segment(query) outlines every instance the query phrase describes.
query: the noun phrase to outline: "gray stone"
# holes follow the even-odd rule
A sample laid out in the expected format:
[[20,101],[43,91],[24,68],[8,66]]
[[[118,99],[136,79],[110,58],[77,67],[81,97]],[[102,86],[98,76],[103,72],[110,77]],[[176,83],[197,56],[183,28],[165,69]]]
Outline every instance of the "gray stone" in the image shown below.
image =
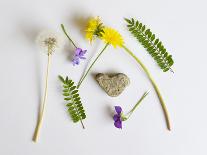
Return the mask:
[[128,86],[130,83],[130,81],[126,74],[121,73],[113,74],[106,74],[100,73],[96,75],[96,79],[99,84],[104,91],[110,96],[114,97],[118,96],[122,93],[126,86]]

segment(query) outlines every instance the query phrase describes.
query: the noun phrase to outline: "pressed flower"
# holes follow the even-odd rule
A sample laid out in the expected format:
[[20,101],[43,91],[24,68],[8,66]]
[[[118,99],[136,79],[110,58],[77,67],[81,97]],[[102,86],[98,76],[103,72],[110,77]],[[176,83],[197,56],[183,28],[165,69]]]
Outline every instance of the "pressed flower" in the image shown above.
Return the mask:
[[37,42],[41,48],[43,50],[47,53],[48,59],[46,74],[45,83],[45,87],[43,101],[40,107],[39,117],[38,120],[34,135],[33,140],[36,142],[38,138],[40,129],[42,124],[44,112],[45,110],[46,103],[48,92],[48,84],[49,72],[51,60],[51,57],[54,51],[55,52],[57,50],[62,48],[64,42],[63,41],[62,37],[56,33],[49,31],[45,31],[41,33],[40,33],[38,37],[37,38]]
[[61,27],[64,33],[68,39],[72,44],[75,48],[75,51],[74,56],[72,60],[73,65],[76,66],[74,65],[79,65],[80,61],[80,59],[86,59],[84,56],[87,50],[83,50],[83,49],[76,46],[76,45],[66,31],[64,26],[65,25],[61,24]]
[[106,43],[110,44],[114,47],[120,46],[121,47],[124,43],[124,41],[120,33],[114,29],[109,27],[106,27],[103,29],[104,33],[102,35],[101,39]]
[[86,59],[84,56],[87,51],[88,50],[83,50],[80,48],[76,48],[74,56],[72,61],[73,63],[73,65],[79,65],[80,61],[80,59]]
[[142,101],[149,93],[149,91],[147,92],[145,92],[142,97],[141,97],[137,103],[130,111],[130,112],[125,115],[124,114],[121,107],[119,106],[115,106],[115,113],[113,117],[114,122],[114,126],[117,128],[122,129],[122,122],[128,120],[131,115]]
[[90,18],[86,27],[86,39],[90,41],[91,43],[95,38],[96,37],[101,37],[103,32],[103,28],[104,28],[102,23],[101,22],[100,18],[98,17],[93,17],[95,18]]

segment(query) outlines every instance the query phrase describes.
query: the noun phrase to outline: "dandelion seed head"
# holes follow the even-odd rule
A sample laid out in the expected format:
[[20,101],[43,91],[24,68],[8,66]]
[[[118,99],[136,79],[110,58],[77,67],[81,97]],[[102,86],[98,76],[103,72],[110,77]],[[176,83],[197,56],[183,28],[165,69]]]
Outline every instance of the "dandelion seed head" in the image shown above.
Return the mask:
[[40,48],[45,52],[47,52],[47,54],[51,54],[55,51],[61,50],[64,45],[64,41],[63,36],[59,34],[52,31],[47,31],[49,30],[45,31],[44,31],[39,34],[36,41]]

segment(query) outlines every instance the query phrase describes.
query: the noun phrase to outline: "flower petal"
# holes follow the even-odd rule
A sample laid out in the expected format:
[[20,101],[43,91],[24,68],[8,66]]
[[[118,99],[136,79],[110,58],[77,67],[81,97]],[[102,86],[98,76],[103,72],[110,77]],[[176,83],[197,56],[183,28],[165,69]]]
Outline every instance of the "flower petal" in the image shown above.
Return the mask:
[[120,116],[121,117],[119,114],[115,114],[113,118],[113,119],[115,122],[120,120]]
[[122,110],[123,109],[119,106],[115,106],[115,111],[119,114],[121,114]]
[[82,59],[86,59],[86,57],[81,56],[78,58]]
[[74,57],[72,61],[73,62],[73,66],[78,65],[79,65],[80,62],[78,57]]
[[79,56],[82,50],[81,48],[76,48],[75,52],[75,56]]
[[81,50],[79,54],[79,56],[84,56],[87,50]]
[[117,128],[122,129],[122,121],[116,121],[115,123],[114,121],[114,126]]

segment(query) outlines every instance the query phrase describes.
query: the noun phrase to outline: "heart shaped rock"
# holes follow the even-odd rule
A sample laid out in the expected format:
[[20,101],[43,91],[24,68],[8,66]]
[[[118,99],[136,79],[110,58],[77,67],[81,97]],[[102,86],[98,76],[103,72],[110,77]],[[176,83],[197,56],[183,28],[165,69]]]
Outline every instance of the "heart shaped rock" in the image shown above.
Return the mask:
[[99,84],[106,93],[110,96],[114,97],[118,96],[122,93],[126,86],[128,86],[130,83],[130,81],[126,74],[121,73],[115,74],[106,74],[100,73],[96,75],[96,79]]

